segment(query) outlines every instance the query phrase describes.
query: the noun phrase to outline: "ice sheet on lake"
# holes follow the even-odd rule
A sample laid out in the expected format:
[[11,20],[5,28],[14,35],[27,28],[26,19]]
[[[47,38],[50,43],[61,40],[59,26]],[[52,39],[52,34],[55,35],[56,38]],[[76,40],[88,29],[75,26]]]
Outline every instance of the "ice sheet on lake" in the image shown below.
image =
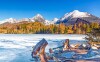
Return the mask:
[[5,50],[0,50],[0,62],[9,62],[16,58],[16,57],[15,53],[11,52],[13,51]]
[[[85,39],[85,35],[61,35],[63,34],[59,35],[57,34],[53,35],[47,34],[49,35],[41,34],[33,34],[35,35],[30,34],[26,35],[28,34],[1,34],[0,37],[0,62],[4,62],[2,61],[7,62],[33,62],[29,60],[31,59],[31,55],[32,47],[38,43],[42,38],[45,38],[48,42],[49,43],[47,47],[46,46],[46,51],[47,53],[49,48],[53,48],[59,46],[63,45],[61,43],[66,39],[71,39],[69,40],[73,42],[71,43],[75,43],[76,41],[80,42],[85,40],[84,37]],[[4,51],[1,51],[2,50]]]

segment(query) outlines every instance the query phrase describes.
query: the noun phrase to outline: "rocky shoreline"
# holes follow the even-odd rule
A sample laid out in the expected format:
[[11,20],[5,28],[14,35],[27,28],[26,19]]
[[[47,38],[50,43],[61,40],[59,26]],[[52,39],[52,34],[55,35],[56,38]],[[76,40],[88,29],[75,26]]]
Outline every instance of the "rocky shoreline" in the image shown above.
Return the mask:
[[[39,60],[41,62],[99,62],[100,60],[100,58],[95,58],[97,57],[93,58],[92,57],[92,56],[100,54],[98,50],[99,50],[98,47],[100,47],[100,46],[97,47],[92,45],[88,43],[87,44],[83,44],[77,45],[79,44],[75,45],[70,45],[69,42],[70,42],[69,39],[66,39],[63,43],[63,45],[56,48],[51,49],[50,47],[49,52],[50,53],[45,53],[45,48],[48,44],[48,42],[44,39],[43,39],[38,43],[37,43],[35,47],[33,49],[32,54],[32,58],[34,58],[36,62],[37,61]],[[96,48],[93,48],[94,47]]]

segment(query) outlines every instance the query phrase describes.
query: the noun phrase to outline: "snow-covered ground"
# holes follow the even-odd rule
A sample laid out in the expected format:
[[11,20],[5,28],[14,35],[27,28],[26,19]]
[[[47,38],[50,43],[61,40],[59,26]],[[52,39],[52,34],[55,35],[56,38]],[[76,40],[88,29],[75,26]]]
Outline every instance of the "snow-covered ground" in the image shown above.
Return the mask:
[[73,44],[77,43],[81,43],[85,42],[85,35],[78,35],[74,34],[72,35],[68,34],[70,35],[61,34],[61,35],[56,34],[50,35],[52,34],[0,34],[0,62],[34,62],[30,60],[32,59],[31,56],[32,46],[36,45],[36,43],[37,43],[43,38],[45,38],[48,42],[49,43],[47,47],[46,48],[46,52],[48,52],[48,49],[51,48],[52,48],[62,45],[62,42],[66,40],[64,39],[70,39],[71,42],[69,43]]

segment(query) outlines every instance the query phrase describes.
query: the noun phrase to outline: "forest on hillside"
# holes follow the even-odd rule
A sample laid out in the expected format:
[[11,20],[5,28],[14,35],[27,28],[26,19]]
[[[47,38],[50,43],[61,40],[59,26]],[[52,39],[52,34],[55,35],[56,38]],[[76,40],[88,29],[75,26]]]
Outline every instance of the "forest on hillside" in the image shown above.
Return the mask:
[[27,23],[18,23],[12,24],[0,25],[0,33],[7,34],[85,34],[89,32],[91,32],[92,29],[96,28],[100,28],[100,27],[99,23],[95,22],[93,22],[89,24],[81,23],[82,22],[72,25],[66,25],[63,23],[58,24],[54,24],[46,25],[40,22],[31,22]]

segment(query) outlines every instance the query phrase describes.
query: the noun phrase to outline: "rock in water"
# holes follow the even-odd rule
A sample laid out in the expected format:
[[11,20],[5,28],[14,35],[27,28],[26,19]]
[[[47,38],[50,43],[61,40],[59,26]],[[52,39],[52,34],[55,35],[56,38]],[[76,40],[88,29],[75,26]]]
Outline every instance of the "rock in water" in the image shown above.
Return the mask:
[[[47,62],[47,60],[45,52],[45,47],[47,46],[48,42],[44,39],[41,40],[41,41],[36,44],[33,50],[32,55],[33,59],[35,56],[35,54],[36,56],[38,52],[39,54],[40,62]],[[37,62],[37,58],[35,58],[36,60]]]
[[49,43],[43,38],[43,39],[39,41],[41,42],[38,42],[35,46],[33,50],[33,54],[36,55],[42,47],[43,46]]

